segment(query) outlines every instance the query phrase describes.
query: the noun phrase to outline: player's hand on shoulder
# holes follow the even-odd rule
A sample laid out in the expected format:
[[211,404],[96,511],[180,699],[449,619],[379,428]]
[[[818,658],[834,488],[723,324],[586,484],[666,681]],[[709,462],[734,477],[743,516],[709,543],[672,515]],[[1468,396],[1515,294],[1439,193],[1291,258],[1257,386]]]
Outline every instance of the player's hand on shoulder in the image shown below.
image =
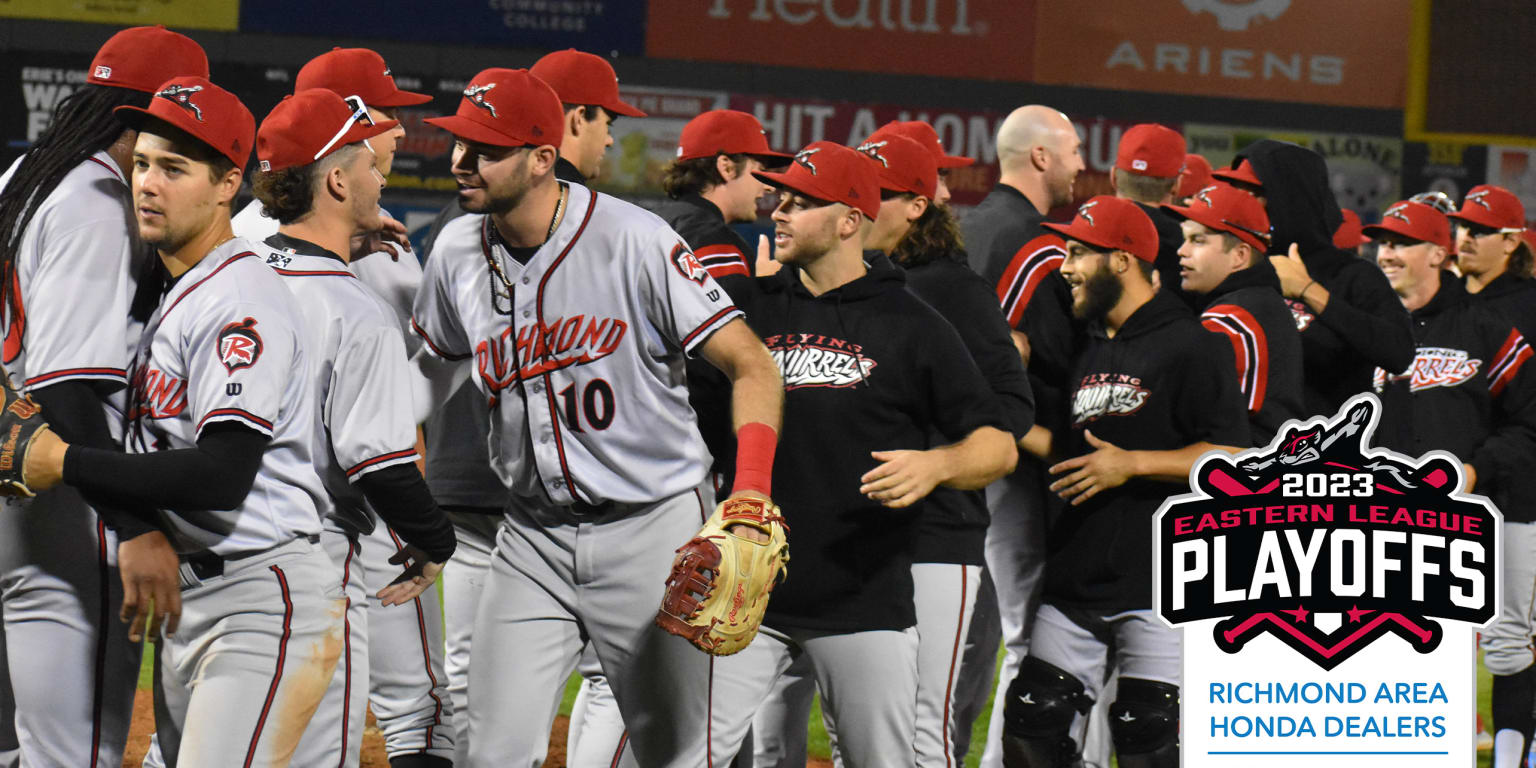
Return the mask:
[[871,456],[882,463],[861,477],[860,493],[890,508],[902,508],[912,505],[926,496],[937,486],[949,477],[944,455],[940,451],[896,450],[871,452]]
[[374,253],[387,252],[396,262],[405,253],[411,252],[412,248],[409,240],[408,231],[403,223],[387,215],[381,215],[381,226],[378,230],[353,236],[351,258],[355,260]]
[[140,642],[147,635],[152,639],[171,636],[178,626],[181,609],[178,556],[165,535],[158,531],[152,531],[118,543],[118,564],[124,591],[120,620],[130,623],[128,635],[130,642]]
[[1050,473],[1059,477],[1049,488],[1074,505],[1081,504],[1099,493],[1122,485],[1134,475],[1134,458],[1131,453],[1093,435],[1091,431],[1085,431],[1085,439],[1094,450],[1090,453],[1061,462],[1051,467]]
[[377,596],[385,606],[401,605],[417,598],[434,584],[445,564],[429,560],[423,551],[412,545],[408,544],[389,559],[389,564],[406,566],[400,576],[378,592]]

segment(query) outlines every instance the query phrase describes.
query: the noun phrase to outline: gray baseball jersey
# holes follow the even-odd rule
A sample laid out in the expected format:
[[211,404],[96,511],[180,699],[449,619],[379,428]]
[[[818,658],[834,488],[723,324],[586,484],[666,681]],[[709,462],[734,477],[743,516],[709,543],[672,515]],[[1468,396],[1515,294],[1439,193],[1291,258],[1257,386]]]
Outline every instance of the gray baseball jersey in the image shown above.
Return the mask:
[[[115,569],[116,539],[74,488],[58,487],[30,500],[10,499],[0,509],[0,576],[6,584],[5,629],[7,654],[0,656],[7,682],[6,695],[14,694],[14,726],[21,745],[19,760],[36,765],[115,765],[121,762],[131,718],[140,647],[127,641],[125,627],[113,618],[121,602],[121,584]],[[11,307],[0,314],[4,372],[14,386],[29,391],[70,380],[125,384],[130,351],[139,331],[128,315],[138,257],[127,182],[118,164],[105,152],[97,152],[68,172],[37,207],[20,240],[9,297]],[[121,437],[122,388],[110,397],[107,422],[115,439]],[[8,185],[20,159],[0,179],[0,189]],[[12,666],[6,656],[25,661]]]
[[334,505],[332,513],[357,533],[371,533],[377,520],[355,482],[369,472],[417,460],[416,440],[406,347],[391,310],[353,275],[339,256],[297,252],[262,242],[256,252],[277,273],[297,301],[303,318],[300,328],[310,360],[309,368],[321,426],[313,431],[316,468]]
[[329,511],[329,501],[314,468],[313,433],[317,419],[305,343],[296,324],[302,311],[277,274],[264,265],[256,244],[236,237],[220,245],[174,283],[149,320],[130,369],[129,451],[142,452],[194,447],[203,429],[212,423],[234,421],[271,438],[250,492],[237,509],[162,512],[178,552],[208,551],[221,555],[269,549],[301,536],[319,535],[321,515]]
[[[559,503],[647,503],[688,491],[703,482],[711,459],[698,432],[684,382],[683,357],[740,313],[676,233],[658,217],[638,207],[578,185],[566,185],[569,197],[559,228],[524,266],[510,257],[485,215],[462,216],[445,226],[428,261],[413,313],[414,328],[434,354],[450,361],[474,357],[472,380],[492,407],[492,462],[514,495]],[[510,283],[510,291],[487,267],[492,260]]]

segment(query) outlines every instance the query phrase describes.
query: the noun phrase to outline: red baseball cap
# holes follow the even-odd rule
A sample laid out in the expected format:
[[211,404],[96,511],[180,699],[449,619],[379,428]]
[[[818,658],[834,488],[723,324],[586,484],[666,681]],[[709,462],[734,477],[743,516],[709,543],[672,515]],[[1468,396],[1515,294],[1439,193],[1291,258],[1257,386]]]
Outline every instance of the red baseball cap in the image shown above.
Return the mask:
[[741,111],[721,109],[704,112],[689,121],[682,130],[677,151],[677,159],[682,160],[713,157],[721,153],[730,155],[739,154],[775,158],[790,158],[790,154],[771,151],[769,147],[763,128],[755,116]]
[[1115,167],[1128,172],[1144,176],[1167,179],[1179,176],[1184,166],[1187,146],[1184,137],[1179,133],[1159,124],[1136,124],[1123,133],[1120,140]]
[[262,122],[256,135],[256,149],[261,172],[277,171],[285,168],[308,165],[319,160],[340,148],[389,131],[397,125],[398,121],[369,122],[366,109],[358,109],[362,104],[350,103],[332,91],[320,88],[312,88],[284,97]]
[[1338,229],[1333,233],[1333,245],[1337,248],[1345,250],[1353,250],[1366,243],[1370,242],[1370,238],[1365,237],[1362,232],[1362,222],[1358,214],[1350,209],[1341,209],[1343,221]]
[[884,190],[921,195],[931,200],[937,193],[938,169],[933,154],[915,141],[905,136],[889,132],[882,136],[873,135],[860,144],[856,149],[870,158],[876,165],[879,186]]
[[120,106],[113,110],[120,120],[138,129],[146,115],[163,121],[195,137],[243,169],[248,162],[255,137],[255,121],[250,111],[234,94],[201,77],[182,76],[174,78],[162,84],[155,92],[148,107]]
[[563,138],[563,114],[560,99],[550,86],[524,69],[489,68],[477,74],[463,92],[463,96],[455,115],[425,119],[426,123],[442,128],[457,137],[493,146],[512,147],[551,145],[558,149]]
[[870,140],[892,133],[905,136],[931,151],[934,155],[938,168],[968,167],[974,164],[975,160],[969,157],[948,155],[941,142],[935,129],[928,123],[921,121],[892,121],[882,126],[871,136]]
[[571,49],[550,53],[539,59],[531,69],[532,73],[550,85],[564,104],[581,105],[597,105],[614,114],[633,117],[646,117],[645,112],[621,100],[615,71],[605,59],[596,55]]
[[1268,252],[1270,237],[1270,223],[1264,206],[1252,194],[1226,184],[1214,184],[1203,189],[1192,196],[1187,206],[1162,205],[1162,209],[1178,217],[1191,220],[1211,230],[1231,234],[1251,246],[1260,255]]
[[1449,250],[1454,249],[1448,216],[1428,205],[1411,201],[1400,201],[1386,210],[1380,223],[1363,227],[1363,232],[1369,237],[1378,238],[1387,233],[1393,233],[1419,241],[1441,246]]
[[1100,194],[1083,204],[1070,224],[1046,223],[1042,225],[1066,238],[1100,248],[1127,251],[1140,260],[1150,263],[1155,261],[1159,246],[1157,231],[1151,219],[1132,201]]
[[294,92],[316,88],[327,89],[343,97],[357,95],[369,106],[377,108],[419,105],[433,100],[431,95],[399,90],[390,69],[381,55],[369,48],[336,48],[313,58],[300,69],[295,80]]
[[199,44],[184,35],[158,25],[127,28],[114,34],[99,50],[91,62],[88,83],[117,87],[152,93],[168,80],[183,76],[207,78],[210,72],[206,53]]
[[1212,174],[1215,179],[1228,182],[1244,183],[1262,187],[1263,183],[1255,174],[1250,163],[1245,158],[1234,168],[1230,166],[1215,170]]
[[817,141],[796,153],[786,171],[780,173],[761,171],[752,172],[754,176],[765,183],[797,192],[817,200],[846,204],[858,210],[871,220],[878,217],[880,199],[877,166],[863,153],[830,141]]
[[1485,184],[1474,187],[1465,197],[1461,209],[1449,217],[1497,230],[1504,233],[1515,233],[1525,230],[1525,214],[1523,206],[1518,197],[1503,187]]
[[1212,167],[1209,161],[1202,155],[1191,153],[1185,155],[1184,169],[1174,196],[1180,198],[1191,197],[1206,187],[1210,186],[1216,182],[1212,174]]

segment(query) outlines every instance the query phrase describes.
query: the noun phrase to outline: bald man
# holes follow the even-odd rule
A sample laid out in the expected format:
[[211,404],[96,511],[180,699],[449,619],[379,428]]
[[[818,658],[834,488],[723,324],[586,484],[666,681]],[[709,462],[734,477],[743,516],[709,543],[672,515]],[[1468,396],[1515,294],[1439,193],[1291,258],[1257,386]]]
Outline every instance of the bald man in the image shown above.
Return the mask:
[[[963,702],[968,692],[989,692],[999,634],[1006,651],[1001,678],[1005,686],[1026,654],[1043,565],[1044,512],[1047,495],[1043,459],[1050,448],[1037,439],[1064,417],[1066,378],[1078,346],[1080,327],[1072,317],[1070,290],[1058,271],[1066,253],[1061,239],[1041,226],[1048,211],[1072,204],[1074,180],[1084,167],[1079,134],[1061,111],[1036,104],[1015,109],[999,126],[996,149],[1002,173],[998,185],[960,222],[972,268],[993,286],[1024,359],[1037,400],[1036,427],[1021,444],[1018,470],[986,489],[991,522],[986,539],[986,579],[997,599],[988,602],[989,587],[985,582],[978,596],[977,615],[957,686]],[[1001,767],[1002,707],[994,707],[983,766]],[[963,705],[957,712],[957,731],[970,732]]]

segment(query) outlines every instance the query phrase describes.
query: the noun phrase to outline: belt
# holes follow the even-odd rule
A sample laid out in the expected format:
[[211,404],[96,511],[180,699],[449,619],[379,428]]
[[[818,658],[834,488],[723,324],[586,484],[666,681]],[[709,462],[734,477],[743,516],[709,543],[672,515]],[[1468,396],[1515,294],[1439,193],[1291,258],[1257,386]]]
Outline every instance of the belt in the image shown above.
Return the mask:
[[[225,555],[220,555],[207,551],[183,556],[181,559],[198,579],[203,580],[224,576],[226,563],[231,562],[236,562],[268,552],[271,548],[262,550]],[[302,538],[313,544],[319,543],[320,537],[316,535],[307,535]]]

